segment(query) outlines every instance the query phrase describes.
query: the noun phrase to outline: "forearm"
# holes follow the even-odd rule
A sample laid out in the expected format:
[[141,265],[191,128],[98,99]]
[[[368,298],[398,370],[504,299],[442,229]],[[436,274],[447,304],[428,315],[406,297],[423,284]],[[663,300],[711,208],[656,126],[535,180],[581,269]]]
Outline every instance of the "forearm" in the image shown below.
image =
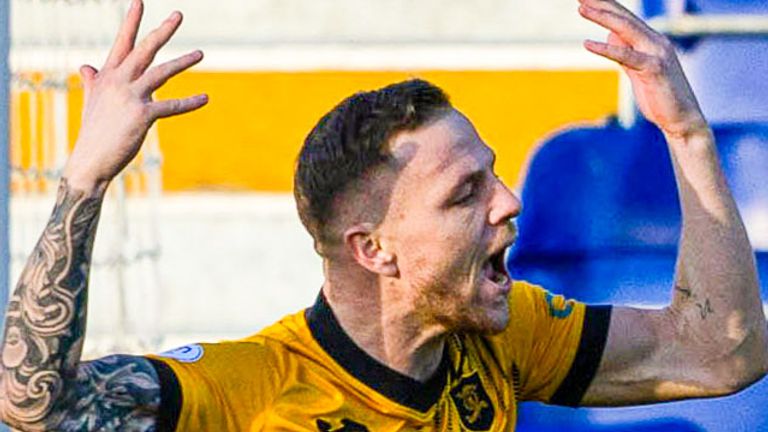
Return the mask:
[[61,181],[56,204],[51,217],[38,243],[32,252],[8,305],[2,349],[2,389],[0,393],[0,412],[3,421],[11,425],[43,430],[51,427],[46,421],[58,398],[62,395],[70,381],[74,379],[81,352],[85,330],[88,276],[92,248],[104,192],[104,186],[88,190],[70,185],[66,178]]
[[[675,290],[671,310],[684,330],[679,333],[684,342],[699,344],[694,348],[702,353],[701,361],[727,365],[729,359],[734,361],[726,371],[739,377],[757,374],[762,368],[750,370],[751,366],[765,364],[765,334],[766,328],[752,248],[742,221],[720,166],[713,135],[707,127],[699,127],[687,135],[667,137],[675,169],[683,219],[675,281]],[[743,370],[735,370],[732,365],[745,365]]]

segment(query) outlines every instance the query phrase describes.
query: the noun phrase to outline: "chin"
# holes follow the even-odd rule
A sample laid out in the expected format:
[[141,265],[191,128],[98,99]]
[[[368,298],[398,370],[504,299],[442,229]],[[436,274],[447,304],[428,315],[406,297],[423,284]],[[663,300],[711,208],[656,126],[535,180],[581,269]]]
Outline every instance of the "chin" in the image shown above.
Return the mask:
[[498,334],[506,329],[509,323],[509,308],[506,303],[501,307],[476,309],[477,312],[483,311],[465,321],[468,324],[464,330],[490,335]]
[[489,324],[486,329],[483,330],[483,333],[491,335],[499,333],[505,330],[509,323],[509,314],[510,313],[506,312],[503,317],[494,317],[489,320]]

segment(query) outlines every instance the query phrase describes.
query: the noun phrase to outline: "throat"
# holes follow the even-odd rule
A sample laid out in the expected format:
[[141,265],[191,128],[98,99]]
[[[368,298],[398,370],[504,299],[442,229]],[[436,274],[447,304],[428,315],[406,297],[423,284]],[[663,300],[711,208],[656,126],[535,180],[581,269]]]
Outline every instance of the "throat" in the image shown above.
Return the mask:
[[359,332],[357,338],[351,332],[347,332],[366,353],[382,364],[395,371],[412,379],[423,383],[429,380],[438,370],[443,357],[445,343],[445,339],[442,333],[431,332],[427,329],[417,329],[406,326],[398,326],[390,321],[390,325],[382,326],[379,330],[368,328],[369,332]]
[[[394,338],[391,332],[383,330],[388,326],[375,326],[370,323],[376,322],[383,323],[382,316],[370,313],[360,314],[361,309],[357,308],[357,315],[350,314],[345,317],[346,303],[335,304],[332,309],[321,294],[315,305],[307,310],[306,317],[310,332],[318,344],[331,358],[351,375],[375,391],[400,404],[425,413],[438,401],[444,389],[445,381],[449,368],[448,355],[443,353],[444,342],[442,338],[434,338],[427,340],[410,340],[406,338]],[[365,320],[353,321],[361,315],[367,315]],[[360,322],[368,324],[356,326]],[[334,315],[337,311],[339,319]]]
[[401,307],[380,307],[376,308],[362,307],[358,304],[329,299],[329,306],[340,328],[356,346],[377,362],[398,373],[420,382],[427,382],[439,369],[443,356],[445,341],[445,333],[442,327],[426,325],[420,321],[419,313],[404,314]]
[[417,381],[424,383],[433,378],[440,368],[445,352],[445,341],[443,337],[438,340],[431,343],[425,344],[413,351],[407,360],[403,362],[402,368],[392,368],[399,372]]

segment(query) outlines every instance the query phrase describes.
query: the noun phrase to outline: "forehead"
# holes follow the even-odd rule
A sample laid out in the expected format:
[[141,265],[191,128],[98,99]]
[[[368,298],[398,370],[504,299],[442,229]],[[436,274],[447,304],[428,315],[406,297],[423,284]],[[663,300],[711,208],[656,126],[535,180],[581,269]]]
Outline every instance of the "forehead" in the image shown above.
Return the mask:
[[394,137],[392,144],[392,153],[396,159],[404,165],[400,175],[419,178],[428,177],[435,179],[438,175],[481,168],[487,164],[493,157],[493,153],[490,149],[480,138],[472,123],[462,114],[452,109],[449,113],[430,123],[415,130],[401,132]]

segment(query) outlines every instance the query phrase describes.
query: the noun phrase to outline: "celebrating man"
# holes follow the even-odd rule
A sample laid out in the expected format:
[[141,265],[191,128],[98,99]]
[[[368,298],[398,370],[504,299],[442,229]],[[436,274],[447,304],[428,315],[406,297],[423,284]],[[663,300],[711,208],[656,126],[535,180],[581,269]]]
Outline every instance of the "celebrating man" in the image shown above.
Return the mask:
[[[503,253],[515,240],[520,202],[494,174],[494,155],[465,116],[455,109],[441,90],[426,81],[412,80],[348,97],[322,118],[304,141],[294,178],[298,212],[324,262],[325,283],[315,304],[244,340],[217,344],[195,344],[157,356],[116,355],[92,361],[79,361],[84,334],[89,260],[105,188],[138,151],[147,130],[156,119],[195,110],[208,102],[205,96],[154,102],[150,95],[168,79],[201,60],[199,51],[151,68],[152,59],[180,25],[181,15],[176,13],[134,47],[143,5],[134,0],[103,69],[81,68],[86,93],[82,129],[65,170],[53,214],[10,300],[3,347],[0,413],[4,422],[23,430],[514,430],[517,402],[531,399],[571,406],[627,405],[734,393],[762,377],[768,367],[766,329],[751,246],[720,168],[712,135],[669,42],[614,0],[581,0],[579,13],[611,31],[607,42],[587,41],[586,49],[620,63],[630,78],[641,112],[664,132],[672,156],[684,222],[670,304],[660,311],[585,305],[508,278]],[[706,315],[696,304],[708,304]]]

